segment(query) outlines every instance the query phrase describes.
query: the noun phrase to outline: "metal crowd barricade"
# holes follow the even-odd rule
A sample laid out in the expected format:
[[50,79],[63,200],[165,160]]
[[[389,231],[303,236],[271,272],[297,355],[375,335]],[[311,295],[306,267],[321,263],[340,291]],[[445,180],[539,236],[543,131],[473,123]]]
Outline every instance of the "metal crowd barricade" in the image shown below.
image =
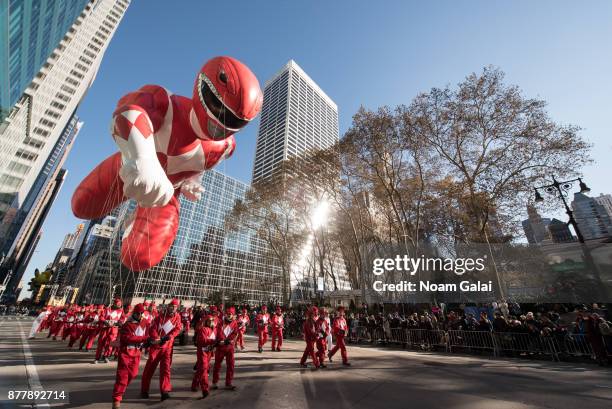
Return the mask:
[[370,337],[368,332],[368,328],[364,326],[355,326],[351,331],[351,342],[358,343],[364,341],[369,341]]
[[349,340],[354,343],[365,342],[373,343],[378,342],[401,345],[407,348],[424,351],[439,350],[444,350],[451,353],[456,352],[465,352],[469,353],[487,351],[496,357],[503,356],[547,357],[556,361],[563,356],[590,358],[594,356],[591,344],[584,334],[570,334],[565,336],[552,334],[548,335],[523,333],[477,331],[451,330],[447,331],[441,330],[412,329],[404,328],[391,328],[386,331],[382,328],[358,326],[351,329]]
[[402,328],[396,327],[398,328],[391,328],[391,338],[390,342],[396,344],[403,344],[403,345],[407,344],[407,330],[406,328]]
[[538,334],[522,333],[507,333],[502,332],[498,333],[491,333],[495,342],[496,351],[495,352],[496,356],[502,354],[515,354],[527,356],[540,355],[550,356],[554,360],[558,360],[559,348],[555,339],[553,336],[542,336]]
[[453,352],[453,349],[460,349],[469,351],[474,350],[490,350],[496,357],[498,351],[496,347],[494,339],[491,332],[487,331],[474,331],[452,330],[448,330],[448,347],[450,352]]
[[564,338],[563,352],[569,354],[567,355],[582,357],[580,356],[585,356],[590,357],[594,355],[591,344],[588,340],[584,334],[569,334]]
[[402,328],[391,328],[389,342],[402,345],[406,347],[424,350],[430,350],[436,348],[447,349],[447,333],[442,330],[412,329]]

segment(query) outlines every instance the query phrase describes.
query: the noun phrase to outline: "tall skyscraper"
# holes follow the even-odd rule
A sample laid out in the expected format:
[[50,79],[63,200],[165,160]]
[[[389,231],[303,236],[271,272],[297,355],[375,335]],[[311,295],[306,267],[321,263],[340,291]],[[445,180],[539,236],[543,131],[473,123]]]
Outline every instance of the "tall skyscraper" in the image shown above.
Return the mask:
[[89,0],[56,1],[52,0],[2,0],[0,5],[0,34],[0,123],[21,96],[36,74],[81,12]]
[[610,216],[603,205],[596,200],[582,193],[575,193],[571,206],[577,223],[581,233],[585,240],[599,239],[612,237],[612,222]]
[[[34,12],[36,3],[51,16],[44,15],[44,24],[30,16],[29,24],[43,24],[42,30],[36,34],[41,42],[41,49],[45,49],[47,40],[53,50],[0,125],[0,250],[4,250],[4,262],[0,271],[0,281],[9,273],[20,279],[15,271],[24,269],[23,263],[13,255],[19,235],[14,233],[15,222],[20,217],[26,220],[35,209],[49,208],[52,202],[40,206],[34,205],[31,211],[25,210],[29,203],[38,201],[42,193],[56,191],[56,184],[49,190],[50,185],[42,183],[51,161],[57,161],[57,154],[65,156],[70,147],[61,141],[70,126],[79,103],[93,82],[105,51],[131,0],[106,0],[42,2],[36,1],[28,2],[11,0],[9,6],[16,16],[18,7],[21,2],[23,13]],[[84,7],[79,9],[72,25],[56,39],[60,21],[68,21],[61,14],[82,3]],[[21,24],[26,24],[16,17],[12,17]],[[31,224],[41,224],[35,218]],[[48,24],[55,25],[48,31]],[[20,37],[14,33],[15,39]]]
[[329,147],[339,141],[338,110],[337,106],[313,80],[301,69],[295,61],[290,60],[278,73],[265,83],[263,103],[257,139],[253,173],[252,178],[253,182],[267,178],[272,175],[279,163],[291,157],[300,155],[310,150],[315,150]]
[[[331,99],[303,70],[295,61],[290,60],[281,70],[265,83],[263,103],[257,140],[252,180],[254,184],[272,176],[283,160],[305,155],[309,152],[327,148],[332,146],[339,141],[338,107]],[[339,251],[330,251],[325,262],[334,273],[335,281],[329,273],[325,278],[318,276],[321,272],[311,267],[317,264],[317,258],[314,235],[321,232],[312,232],[301,246],[299,261],[292,267],[291,278],[292,295],[298,302],[318,292],[346,290],[350,289],[344,260]],[[313,200],[313,213],[317,212],[320,204]]]

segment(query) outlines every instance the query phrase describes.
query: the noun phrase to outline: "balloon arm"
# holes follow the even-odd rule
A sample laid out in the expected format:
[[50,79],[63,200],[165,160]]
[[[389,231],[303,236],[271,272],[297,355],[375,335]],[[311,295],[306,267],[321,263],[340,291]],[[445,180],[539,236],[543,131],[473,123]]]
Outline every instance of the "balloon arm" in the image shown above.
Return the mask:
[[126,197],[136,200],[141,207],[148,207],[165,206],[170,200],[174,193],[174,188],[158,160],[156,150],[152,124],[146,111],[138,105],[126,105],[115,110],[112,128],[114,138],[122,154],[122,164],[119,175],[124,183],[124,193]]
[[185,196],[187,200],[194,202],[200,200],[202,194],[205,190],[200,183],[200,179],[202,174],[200,173],[189,178],[183,181],[181,185],[181,193]]

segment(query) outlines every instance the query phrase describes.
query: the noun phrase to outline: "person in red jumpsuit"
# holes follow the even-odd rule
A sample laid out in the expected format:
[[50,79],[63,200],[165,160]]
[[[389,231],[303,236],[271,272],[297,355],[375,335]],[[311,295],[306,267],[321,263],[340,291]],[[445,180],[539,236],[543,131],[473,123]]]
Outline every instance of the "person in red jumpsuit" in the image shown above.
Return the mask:
[[303,325],[303,334],[306,345],[300,364],[303,368],[307,367],[306,361],[309,356],[312,360],[316,370],[317,368],[318,370],[319,364],[315,351],[315,346],[318,336],[317,331],[318,309],[313,306],[307,312],[307,317]]
[[85,316],[85,308],[78,306],[75,309],[74,321],[73,325],[71,329],[69,341],[68,348],[72,348],[77,339],[81,337],[84,330],[85,322],[84,324]]
[[141,397],[148,400],[151,379],[156,370],[158,365],[160,366],[160,389],[162,401],[170,398],[169,393],[172,389],[170,378],[174,339],[182,330],[181,318],[177,311],[180,304],[179,299],[173,299],[166,307],[165,311],[158,315],[151,324],[150,329],[151,336],[155,339],[159,338],[162,341],[157,345],[151,345],[149,352],[149,356],[143,372],[141,387]]
[[100,325],[99,326],[100,330],[98,338],[98,343],[94,363],[103,362],[108,362],[110,357],[114,354],[114,350],[111,344],[117,338],[119,326],[122,324],[123,316],[122,299],[116,298],[110,308],[105,311],[99,321]]
[[[157,314],[154,315],[153,312],[154,303],[146,299],[143,303],[145,310],[142,315],[141,319],[146,327],[149,328],[153,320]],[[145,356],[148,356],[149,348],[147,344],[143,349]]]
[[216,327],[216,340],[217,346],[215,352],[215,361],[213,371],[213,389],[218,389],[217,385],[220,375],[220,370],[223,359],[226,359],[226,367],[225,388],[229,390],[235,390],[236,388],[232,383],[234,374],[235,356],[234,341],[238,334],[239,330],[238,322],[235,319],[235,307],[228,307],[225,312],[224,320]]
[[196,337],[197,355],[197,361],[192,382],[191,390],[195,392],[200,386],[202,394],[202,398],[206,398],[209,393],[209,389],[208,374],[210,366],[210,362],[213,355],[213,351],[216,344],[216,330],[214,322],[214,317],[211,315],[206,315],[203,320],[202,324],[197,326],[195,337]]
[[76,306],[67,304],[69,306],[65,317],[64,318],[64,324],[62,328],[61,335],[61,340],[64,341],[68,338],[75,324]]
[[85,342],[85,350],[88,351],[92,349],[93,345],[101,330],[101,319],[103,319],[105,312],[104,305],[101,304],[93,307],[87,326],[88,328],[87,334],[87,338]]
[[65,318],[67,314],[66,307],[58,307],[57,313],[53,316],[53,320],[47,338],[52,337],[53,341],[57,340],[57,337],[61,332],[65,322]]
[[329,352],[328,357],[330,362],[332,362],[332,358],[337,351],[340,350],[342,359],[343,365],[350,366],[350,363],[348,361],[348,356],[345,342],[345,338],[348,332],[348,328],[345,317],[345,312],[344,307],[338,307],[338,316],[334,319],[332,331],[334,336],[336,337],[336,343],[333,349]]
[[51,318],[53,314],[53,308],[50,306],[48,306],[44,309],[48,312],[46,316],[43,320],[39,328],[38,332],[41,332],[45,330],[49,329],[51,322]]
[[284,317],[280,306],[276,306],[275,313],[271,318],[272,330],[272,351],[280,352],[283,342]]
[[250,320],[248,312],[246,308],[243,308],[240,315],[238,316],[239,330],[238,334],[236,338],[236,346],[240,346],[240,350],[244,350],[244,336],[250,323]]
[[145,310],[143,304],[137,304],[134,308],[131,315],[120,328],[119,333],[119,346],[118,363],[116,373],[116,378],[112,394],[113,400],[113,409],[118,409],[122,400],[123,395],[129,384],[138,375],[141,352],[140,350],[143,343],[148,342],[158,343],[160,340],[153,340],[149,338],[148,329],[146,325],[142,320],[142,314]]
[[121,262],[132,271],[142,271],[156,265],[165,255],[176,237],[179,221],[179,198],[181,194],[191,201],[199,200],[203,189],[200,183],[201,174],[232,155],[236,147],[235,134],[252,121],[261,110],[263,95],[256,77],[245,64],[231,57],[219,56],[206,62],[196,76],[191,97],[176,95],[158,85],[147,85],[120,98],[114,111],[111,126],[112,135],[120,151],[105,159],[76,188],[71,201],[73,213],[78,218],[91,220],[102,217],[130,198],[138,204],[132,224],[127,228],[121,244]]
[[48,338],[52,337],[52,332],[55,324],[55,320],[59,312],[58,308],[56,306],[55,308],[51,307],[50,313],[46,321],[46,327],[48,330],[48,334],[46,338]]
[[79,342],[79,350],[82,350],[86,343],[88,339],[89,333],[89,324],[92,311],[94,306],[90,305],[89,305],[84,308],[83,328]]
[[331,329],[328,323],[327,318],[327,311],[321,307],[319,317],[316,322],[317,338],[316,344],[317,350],[317,357],[319,364],[321,368],[325,368],[327,366],[324,364],[327,351],[327,339],[331,332]]
[[267,305],[262,305],[260,312],[256,318],[257,323],[258,345],[258,352],[263,352],[263,348],[268,339],[268,325],[270,320],[270,316],[267,312]]
[[189,309],[183,306],[180,313],[181,317],[182,327],[183,325],[183,331],[181,339],[181,345],[185,345],[188,339],[192,316],[190,307]]

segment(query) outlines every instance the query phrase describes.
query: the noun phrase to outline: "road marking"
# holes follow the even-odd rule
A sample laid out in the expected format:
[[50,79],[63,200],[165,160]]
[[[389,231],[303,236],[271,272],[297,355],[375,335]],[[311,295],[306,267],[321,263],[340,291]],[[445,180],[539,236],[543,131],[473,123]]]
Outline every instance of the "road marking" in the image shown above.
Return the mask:
[[[19,329],[21,333],[22,345],[29,388],[33,391],[37,390],[42,391],[43,389],[39,379],[38,373],[33,358],[27,338],[26,334],[23,330],[21,323],[19,323]],[[34,408],[49,408],[50,406],[47,402],[43,402],[37,403],[36,401],[33,405]]]

